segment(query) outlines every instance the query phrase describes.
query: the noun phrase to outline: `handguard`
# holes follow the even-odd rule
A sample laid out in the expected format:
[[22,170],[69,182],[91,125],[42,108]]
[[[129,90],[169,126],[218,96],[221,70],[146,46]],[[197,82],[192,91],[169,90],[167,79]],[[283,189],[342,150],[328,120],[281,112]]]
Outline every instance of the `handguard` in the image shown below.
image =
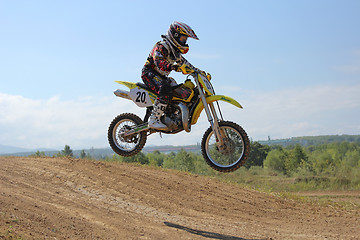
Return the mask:
[[180,66],[179,69],[184,75],[190,74],[194,72],[194,70],[187,65],[185,64],[184,64]]

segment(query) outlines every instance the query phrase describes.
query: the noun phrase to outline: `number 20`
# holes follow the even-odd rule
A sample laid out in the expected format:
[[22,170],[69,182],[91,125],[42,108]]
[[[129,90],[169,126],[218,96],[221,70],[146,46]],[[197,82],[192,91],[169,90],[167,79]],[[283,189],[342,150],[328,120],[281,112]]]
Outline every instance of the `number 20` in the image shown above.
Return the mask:
[[136,93],[137,95],[136,102],[145,102],[146,98],[146,93],[144,92],[138,92]]

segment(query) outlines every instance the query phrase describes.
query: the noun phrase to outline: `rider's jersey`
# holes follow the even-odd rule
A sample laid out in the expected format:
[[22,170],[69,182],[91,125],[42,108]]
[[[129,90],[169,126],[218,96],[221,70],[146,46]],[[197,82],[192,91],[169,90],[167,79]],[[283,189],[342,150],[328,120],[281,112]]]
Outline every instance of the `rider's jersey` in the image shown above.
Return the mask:
[[170,73],[172,69],[172,67],[171,67],[175,62],[179,64],[183,64],[186,60],[179,52],[175,52],[171,50],[171,48],[165,40],[157,42],[151,51],[148,57],[144,67],[151,70],[156,72],[162,76],[167,77]]

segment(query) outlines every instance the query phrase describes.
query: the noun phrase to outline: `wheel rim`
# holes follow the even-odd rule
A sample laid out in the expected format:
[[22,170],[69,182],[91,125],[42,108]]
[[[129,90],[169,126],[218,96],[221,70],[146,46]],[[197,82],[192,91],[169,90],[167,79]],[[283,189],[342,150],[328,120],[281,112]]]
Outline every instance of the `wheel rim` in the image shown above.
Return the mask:
[[237,164],[242,158],[244,154],[245,148],[244,142],[243,138],[240,133],[233,128],[227,126],[222,126],[219,130],[223,131],[225,137],[224,140],[225,144],[220,149],[216,144],[216,138],[213,130],[207,138],[205,147],[208,158],[213,164],[219,167],[224,168],[229,168]]
[[112,137],[116,146],[123,151],[130,152],[136,149],[136,148],[140,141],[139,141],[141,136],[140,133],[136,134],[130,136],[125,138],[121,137],[121,134],[137,125],[135,122],[128,119],[125,119],[120,121],[115,125],[112,133]]

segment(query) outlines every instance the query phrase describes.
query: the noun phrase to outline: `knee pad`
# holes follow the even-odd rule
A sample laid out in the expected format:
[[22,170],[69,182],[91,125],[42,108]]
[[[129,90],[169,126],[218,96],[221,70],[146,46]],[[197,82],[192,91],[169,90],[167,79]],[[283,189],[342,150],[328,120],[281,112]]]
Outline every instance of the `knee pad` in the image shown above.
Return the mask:
[[161,86],[159,90],[159,96],[158,96],[160,101],[164,103],[169,103],[172,98],[172,88],[169,84],[165,84]]

